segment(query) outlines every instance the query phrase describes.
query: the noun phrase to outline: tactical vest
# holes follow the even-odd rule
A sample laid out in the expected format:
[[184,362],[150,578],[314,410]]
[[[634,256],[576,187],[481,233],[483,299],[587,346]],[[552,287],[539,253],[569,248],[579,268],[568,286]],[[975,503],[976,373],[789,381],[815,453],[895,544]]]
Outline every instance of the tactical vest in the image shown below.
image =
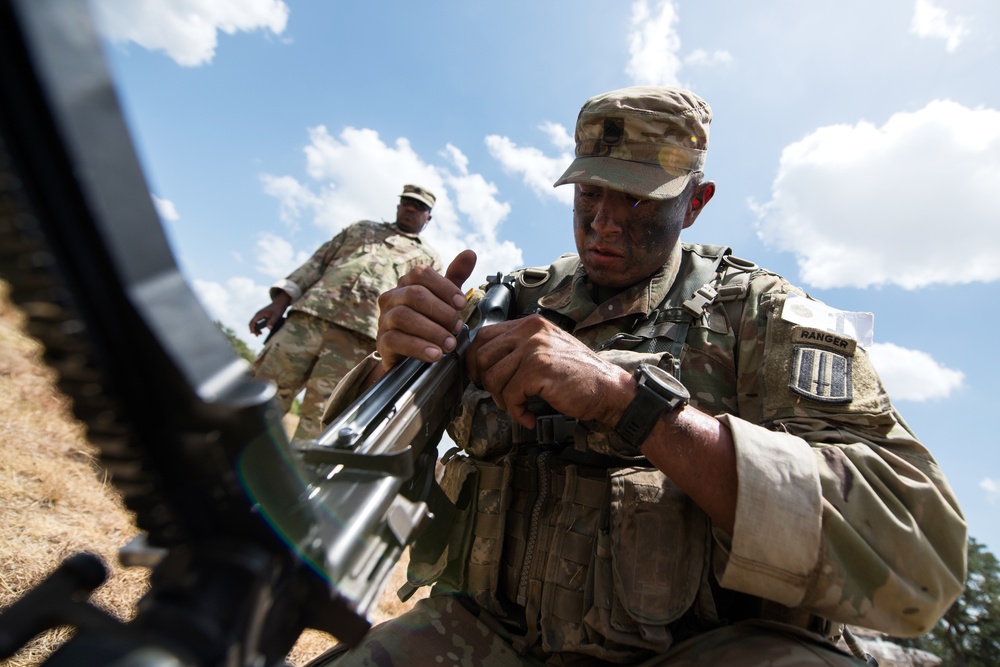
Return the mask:
[[[615,456],[608,439],[617,435],[597,431],[557,414],[542,414],[535,429],[523,429],[497,408],[486,392],[470,386],[463,398],[462,414],[450,432],[464,453],[447,457],[442,488],[458,509],[448,544],[436,559],[422,559],[411,552],[410,587],[436,582],[435,593],[452,592],[471,597],[482,610],[508,628],[515,646],[522,651],[577,652],[624,664],[667,649],[692,625],[711,626],[719,623],[709,572],[711,533],[708,517],[665,476],[641,457],[630,461]],[[641,362],[657,363],[681,378],[694,350],[732,349],[755,264],[731,256],[728,247],[684,245],[679,273],[662,304],[592,348],[613,362],[632,369]],[[564,256],[547,268],[516,271],[516,317],[537,313],[566,328],[573,326],[545,308],[545,296],[572,281],[580,261],[574,256]],[[694,389],[693,404],[712,414],[726,410],[724,395],[708,406]]]

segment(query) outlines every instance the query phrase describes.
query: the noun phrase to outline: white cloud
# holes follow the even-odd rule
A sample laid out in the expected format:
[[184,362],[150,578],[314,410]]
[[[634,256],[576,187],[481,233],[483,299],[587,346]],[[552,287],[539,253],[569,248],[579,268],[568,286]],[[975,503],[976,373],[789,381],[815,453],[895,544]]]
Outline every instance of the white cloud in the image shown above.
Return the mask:
[[[784,149],[768,204],[749,203],[758,215],[758,235],[767,245],[796,254],[802,282],[821,288],[894,284],[912,290],[930,285],[993,281],[1000,278],[1000,247],[993,243],[1000,217],[1000,112],[993,109],[971,109],[951,101],[934,101],[918,111],[896,113],[880,128],[868,122],[824,127]],[[962,239],[961,251],[948,249],[951,239]]]
[[[305,146],[307,182],[288,176],[261,175],[265,192],[279,200],[281,220],[295,229],[302,218],[310,218],[311,222],[332,236],[350,223],[360,219],[394,219],[396,206],[402,185],[410,182],[422,185],[440,195],[442,184],[440,176],[415,153],[406,139],[398,139],[395,146],[386,145],[375,130],[346,127],[338,138],[331,135],[324,125],[308,129],[309,143]],[[439,214],[440,202],[434,212],[435,219]]]
[[546,121],[538,127],[548,136],[550,141],[555,148],[565,153],[572,154],[575,150],[575,141],[573,135],[572,136],[562,124]]
[[658,85],[675,86],[682,85],[680,74],[683,66],[697,66],[730,65],[733,61],[732,55],[726,50],[707,51],[703,49],[696,49],[683,57],[680,53],[681,42],[677,28],[680,16],[674,0],[660,0],[651,8],[649,0],[638,0],[632,4],[630,30],[627,37],[629,57],[625,70],[633,85]]
[[158,197],[154,194],[151,194],[155,209],[160,217],[165,220],[173,222],[181,219],[176,208],[176,207],[172,201]]
[[287,23],[289,9],[283,0],[88,0],[97,28],[106,38],[116,43],[133,42],[149,50],[161,50],[181,66],[196,66],[208,63],[213,59],[218,42],[218,31],[231,35],[240,32],[267,30],[276,35],[283,33]]
[[469,160],[460,149],[449,143],[441,153],[441,155],[450,162],[462,173],[467,173],[468,171]]
[[542,199],[554,199],[571,207],[573,198],[573,188],[568,186],[554,188],[553,184],[562,174],[573,160],[572,142],[568,146],[563,136],[569,136],[565,129],[553,123],[546,123],[542,128],[561,152],[557,157],[551,157],[534,147],[520,147],[508,138],[490,134],[484,140],[491,156],[498,161],[507,173],[521,175],[523,182]]
[[[420,157],[405,137],[388,144],[372,129],[346,127],[338,136],[332,136],[325,126],[309,129],[309,142],[305,149],[308,180],[303,181],[290,176],[261,175],[265,193],[278,198],[282,220],[294,228],[302,218],[310,218],[313,224],[332,235],[358,219],[393,220],[402,184],[417,183],[434,192],[437,197],[430,224],[422,235],[439,253],[446,264],[461,250],[471,247],[481,257],[473,281],[480,275],[510,270],[520,265],[522,254],[515,244],[498,238],[500,226],[510,212],[510,205],[499,200],[497,187],[478,174],[469,171],[469,160],[456,146],[448,145],[439,154],[447,163],[434,165]],[[260,269],[277,270],[279,262]]]
[[518,267],[523,263],[521,250],[511,241],[499,241],[498,236],[499,226],[511,211],[510,204],[496,200],[498,188],[479,174],[468,173],[468,159],[458,148],[448,144],[447,151],[453,163],[459,171],[459,175],[450,175],[447,180],[449,186],[454,189],[457,209],[469,219],[473,228],[463,239],[465,244],[478,250],[477,275],[508,271]]
[[267,286],[261,285],[246,277],[234,277],[227,280],[225,284],[197,279],[193,280],[193,290],[208,313],[211,319],[219,321],[230,328],[254,350],[259,350],[262,345],[263,337],[257,338],[248,333],[248,324],[253,314],[270,302]]
[[996,503],[1000,498],[1000,480],[989,478],[985,478],[979,484],[980,488],[986,492],[987,500],[990,504]]
[[658,4],[655,13],[651,10],[647,0],[639,0],[632,5],[631,30],[628,40],[630,58],[624,70],[636,85],[678,85],[682,62],[678,55],[680,48],[680,39],[675,28],[679,18],[676,8],[671,0],[664,0]]
[[946,50],[950,53],[954,53],[964,38],[970,32],[967,26],[969,20],[964,17],[953,17],[949,15],[948,11],[936,6],[929,0],[916,0],[914,14],[911,20],[910,32],[920,37],[943,39],[946,43]]
[[732,64],[733,58],[729,52],[724,50],[716,50],[710,53],[702,49],[696,49],[683,58],[684,65],[704,66],[717,64],[726,65]]
[[320,208],[323,199],[316,195],[308,188],[290,176],[276,176],[264,174],[260,176],[264,192],[278,199],[280,203],[279,219],[295,231],[299,228],[298,222],[304,211]]
[[260,234],[256,242],[256,256],[257,260],[256,269],[267,276],[276,279],[283,278],[307,260],[315,250],[308,252],[302,250],[296,251],[290,242],[279,236],[265,232]]
[[904,348],[891,343],[874,343],[868,351],[872,362],[879,374],[887,391],[894,401],[908,400],[918,402],[947,398],[962,386],[964,379],[962,372],[941,365],[925,352]]
[[[628,38],[630,58],[625,71],[636,85],[679,85],[679,72],[683,63],[679,57],[680,41],[676,28],[679,18],[673,0],[662,0],[651,10],[649,0],[638,0],[632,4],[631,28]],[[533,146],[520,146],[507,136],[488,135],[484,141],[492,157],[498,161],[507,173],[520,176],[523,182],[541,199],[553,199],[568,206],[572,205],[573,189],[568,186],[553,188],[552,184],[559,178],[572,161],[575,147],[574,137],[563,125],[547,121],[538,127],[548,138],[550,143],[559,153],[554,157]],[[695,50],[684,61],[695,65],[726,64],[733,60],[727,51],[717,51],[711,54],[703,50]]]

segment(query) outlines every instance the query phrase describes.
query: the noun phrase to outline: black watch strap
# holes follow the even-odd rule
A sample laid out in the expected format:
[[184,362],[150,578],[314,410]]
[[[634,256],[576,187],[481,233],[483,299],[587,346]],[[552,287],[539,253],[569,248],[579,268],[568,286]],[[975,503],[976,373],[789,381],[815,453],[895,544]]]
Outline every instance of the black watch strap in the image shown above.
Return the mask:
[[689,394],[680,382],[661,369],[643,363],[635,373],[638,386],[638,393],[623,414],[614,430],[621,442],[612,444],[620,444],[619,453],[626,456],[640,456],[640,448],[663,414],[683,406],[688,402]]

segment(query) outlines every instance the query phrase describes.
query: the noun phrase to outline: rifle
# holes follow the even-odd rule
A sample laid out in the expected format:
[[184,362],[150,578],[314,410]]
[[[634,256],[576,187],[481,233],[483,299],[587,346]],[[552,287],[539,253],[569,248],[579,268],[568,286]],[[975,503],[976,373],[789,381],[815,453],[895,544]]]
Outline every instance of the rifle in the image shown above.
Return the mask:
[[[0,0],[0,270],[66,395],[145,538],[120,555],[124,563],[153,566],[149,588],[130,623],[121,623],[86,600],[107,574],[96,556],[75,555],[0,615],[0,661],[9,657],[34,635],[56,625],[73,626],[76,634],[47,660],[45,665],[279,666],[305,627],[323,630],[348,643],[358,643],[369,627],[368,613],[404,547],[443,524],[429,509],[441,492],[434,479],[435,446],[444,426],[444,405],[465,386],[463,355],[477,328],[463,332],[458,350],[433,365],[408,360],[387,374],[315,442],[288,443],[272,384],[253,380],[181,276],[154,209],[84,4],[75,0]],[[479,327],[505,317],[511,286],[497,279],[480,309]]]

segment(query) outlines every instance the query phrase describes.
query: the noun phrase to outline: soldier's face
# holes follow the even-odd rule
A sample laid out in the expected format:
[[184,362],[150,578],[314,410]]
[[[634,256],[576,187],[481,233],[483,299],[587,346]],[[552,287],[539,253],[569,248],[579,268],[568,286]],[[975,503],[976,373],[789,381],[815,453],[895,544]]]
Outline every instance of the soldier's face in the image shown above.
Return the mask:
[[667,200],[641,200],[621,192],[591,185],[576,184],[574,200],[574,233],[578,252],[582,263],[592,281],[602,287],[625,288],[649,277],[665,263],[672,249],[679,240],[681,229],[694,221],[687,222],[690,196],[687,192],[676,198]]
[[400,202],[397,206],[397,211],[396,222],[400,229],[408,233],[417,233],[421,232],[431,219],[430,209],[425,205],[409,197],[401,197]]

